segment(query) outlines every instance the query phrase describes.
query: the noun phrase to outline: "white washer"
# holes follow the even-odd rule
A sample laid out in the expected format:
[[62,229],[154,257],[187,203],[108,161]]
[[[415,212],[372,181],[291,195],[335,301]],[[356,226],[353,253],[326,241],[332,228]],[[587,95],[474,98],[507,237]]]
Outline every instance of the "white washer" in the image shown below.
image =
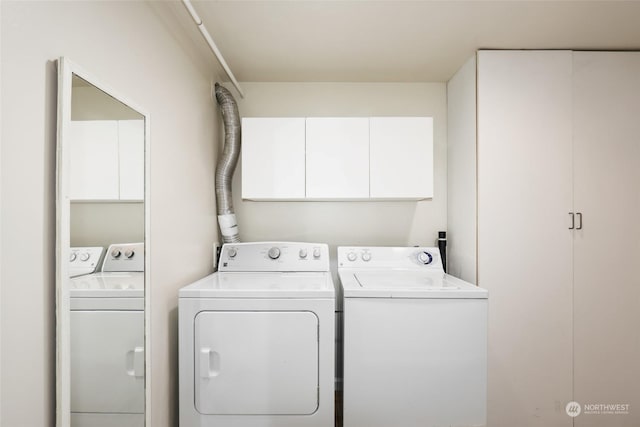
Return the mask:
[[[110,245],[106,255],[101,272],[74,277],[70,281],[70,331],[71,427],[144,427],[144,243]],[[88,248],[72,248],[72,253],[77,252],[78,258]],[[71,263],[75,262],[72,256]]]
[[334,327],[335,291],[329,268],[329,256],[327,244],[267,242],[228,244],[223,245],[219,263],[219,271],[179,290],[179,339],[180,427],[306,427],[328,427],[334,425]]
[[344,382],[343,427],[372,427],[405,426],[409,427],[486,426],[487,380],[487,323],[488,291],[444,273],[438,249],[429,247],[338,247],[338,270],[344,298]]

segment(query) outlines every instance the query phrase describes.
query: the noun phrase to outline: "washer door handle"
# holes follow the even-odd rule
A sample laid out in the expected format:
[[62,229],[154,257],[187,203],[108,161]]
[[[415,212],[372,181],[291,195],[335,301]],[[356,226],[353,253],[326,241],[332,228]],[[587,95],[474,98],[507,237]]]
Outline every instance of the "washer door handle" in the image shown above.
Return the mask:
[[200,361],[200,377],[206,379],[218,376],[220,372],[220,357],[219,353],[208,348],[202,348],[200,350],[199,363]]

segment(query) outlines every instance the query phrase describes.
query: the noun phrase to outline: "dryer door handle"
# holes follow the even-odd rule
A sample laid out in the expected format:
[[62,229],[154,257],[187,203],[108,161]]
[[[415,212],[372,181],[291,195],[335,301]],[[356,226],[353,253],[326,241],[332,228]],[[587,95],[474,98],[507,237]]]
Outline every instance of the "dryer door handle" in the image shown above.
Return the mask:
[[219,353],[208,348],[200,348],[199,363],[200,377],[206,379],[218,376],[220,372],[220,357]]
[[143,347],[135,347],[132,351],[127,352],[126,359],[126,369],[127,375],[138,378],[144,378],[144,363],[145,355]]

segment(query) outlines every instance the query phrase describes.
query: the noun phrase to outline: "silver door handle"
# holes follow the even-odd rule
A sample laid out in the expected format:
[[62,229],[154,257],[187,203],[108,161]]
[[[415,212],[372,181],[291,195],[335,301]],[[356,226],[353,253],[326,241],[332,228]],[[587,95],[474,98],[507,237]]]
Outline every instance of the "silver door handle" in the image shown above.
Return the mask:
[[581,230],[583,227],[582,217],[582,213],[579,212],[575,214],[578,216],[578,227],[577,225],[576,230]]
[[575,228],[575,217],[573,212],[569,212],[569,214],[571,217],[571,227],[570,225],[569,229],[572,230]]

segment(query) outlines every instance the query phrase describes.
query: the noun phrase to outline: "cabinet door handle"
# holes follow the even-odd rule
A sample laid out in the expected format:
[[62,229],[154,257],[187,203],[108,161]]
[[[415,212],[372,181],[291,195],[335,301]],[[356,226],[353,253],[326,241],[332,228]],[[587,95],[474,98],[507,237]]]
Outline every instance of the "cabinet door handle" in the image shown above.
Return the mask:
[[578,216],[578,227],[577,225],[576,230],[580,230],[584,227],[581,226],[583,225],[582,218],[582,213],[579,212],[575,214]]
[[571,217],[571,227],[570,225],[569,229],[572,230],[575,228],[575,217],[573,212],[569,212],[569,214]]

